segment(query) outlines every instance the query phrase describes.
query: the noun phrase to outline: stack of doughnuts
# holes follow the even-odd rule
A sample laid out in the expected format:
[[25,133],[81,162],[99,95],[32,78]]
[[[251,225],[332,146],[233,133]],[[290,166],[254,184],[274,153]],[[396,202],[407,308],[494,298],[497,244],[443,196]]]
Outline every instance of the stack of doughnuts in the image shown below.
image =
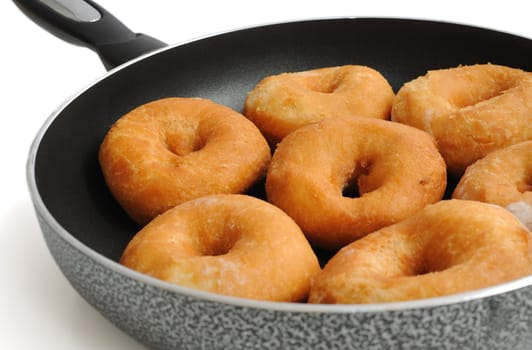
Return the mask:
[[[141,226],[125,249],[119,262],[131,269],[177,285],[237,297],[274,301],[322,303],[376,303],[436,297],[490,286],[532,274],[532,156],[532,73],[490,63],[431,71],[401,86],[396,95],[383,75],[371,67],[352,65],[322,68],[265,77],[247,95],[242,113],[202,98],[166,98],[142,105],[118,119],[103,139],[98,157],[107,186],[127,214]],[[259,199],[249,189],[263,187]],[[443,196],[452,192],[452,200]]]

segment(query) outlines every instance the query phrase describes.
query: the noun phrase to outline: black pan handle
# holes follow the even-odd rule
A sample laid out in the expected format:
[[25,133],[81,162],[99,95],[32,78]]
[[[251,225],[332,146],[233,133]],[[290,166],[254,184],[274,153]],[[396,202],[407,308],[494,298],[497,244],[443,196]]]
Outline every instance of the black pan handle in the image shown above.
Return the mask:
[[106,10],[91,0],[13,0],[20,10],[41,27],[58,37],[72,44],[88,47],[96,52],[108,70],[143,54],[166,46],[166,44],[147,35],[133,32]]

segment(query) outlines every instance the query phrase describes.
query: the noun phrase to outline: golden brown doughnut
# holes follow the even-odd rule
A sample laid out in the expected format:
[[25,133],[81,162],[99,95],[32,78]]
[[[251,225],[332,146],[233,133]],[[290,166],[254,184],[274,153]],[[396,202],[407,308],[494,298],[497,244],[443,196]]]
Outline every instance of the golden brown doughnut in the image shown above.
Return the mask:
[[253,197],[242,195],[211,195],[192,200],[167,211],[153,220],[136,234],[125,249],[120,262],[126,266],[159,279],[179,285],[231,296],[273,301],[302,301],[307,297],[311,279],[320,269],[317,258],[298,226],[281,210],[266,202]]
[[354,65],[323,68],[294,73],[285,73],[268,77],[259,82],[246,98],[244,109],[244,114],[256,124],[273,146],[292,131],[304,125],[315,122],[327,117],[346,116],[358,116],[385,119],[389,118],[390,110],[394,95],[392,88],[384,77],[377,71],[369,67]]
[[501,207],[480,202],[460,200],[448,200],[432,205],[401,222],[372,233],[340,250],[327,264],[313,282],[309,298],[310,303],[371,303],[392,302],[443,296],[491,286],[532,274],[531,240],[532,236],[515,217]]
[[[370,118],[327,118],[320,122],[303,127],[286,136],[275,151],[266,178],[266,191],[268,200],[282,209],[296,221],[313,245],[328,249],[336,249],[380,228],[408,217],[428,204],[442,199],[446,184],[446,174],[445,165],[430,135],[422,131],[402,124]],[[359,198],[352,198],[342,195],[358,187]]]
[[241,193],[264,175],[271,156],[268,144],[257,128],[242,115],[226,107],[205,99],[193,98],[167,98],[145,104],[128,113],[117,121],[106,135],[99,152],[99,159],[105,180],[111,192],[130,217],[142,225],[168,209],[187,200],[210,194],[233,193]]
[[505,207],[516,215],[528,228],[532,231],[532,141],[526,141],[493,152],[469,166],[460,180],[453,193],[453,198],[473,200],[496,204]]
[[532,73],[495,64],[476,65],[430,71],[425,75],[405,84],[397,93],[392,109],[392,120],[410,125],[431,133],[435,138],[439,149],[447,164],[449,173],[459,176],[463,173],[466,167],[490,152],[513,144],[532,139]]

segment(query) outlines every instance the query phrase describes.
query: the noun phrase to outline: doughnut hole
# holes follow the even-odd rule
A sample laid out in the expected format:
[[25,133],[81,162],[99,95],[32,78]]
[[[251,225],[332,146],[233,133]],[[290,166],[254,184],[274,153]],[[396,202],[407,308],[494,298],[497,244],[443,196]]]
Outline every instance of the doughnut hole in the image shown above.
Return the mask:
[[199,118],[191,118],[187,112],[181,112],[176,110],[172,110],[165,105],[160,113],[163,115],[170,115],[174,113],[175,117],[169,117],[158,118],[152,116],[153,121],[150,126],[153,133],[158,134],[159,139],[163,147],[178,157],[183,157],[199,150],[205,145],[206,137],[201,134],[202,130]]
[[346,77],[347,71],[341,67],[335,70],[331,70],[326,73],[321,75],[315,73],[305,74],[301,74],[298,80],[296,76],[292,76],[295,78],[294,82],[300,81],[303,86],[311,91],[320,93],[329,94],[333,93],[340,89],[346,81]]
[[164,139],[164,143],[169,151],[179,156],[185,156],[191,153],[198,151],[203,148],[205,144],[204,140],[201,139],[197,133],[190,133],[176,132],[173,130],[167,132]]
[[371,164],[368,160],[364,160],[359,162],[355,168],[351,173],[347,175],[345,180],[343,181],[342,196],[348,198],[359,198],[365,193],[370,192],[370,188],[367,185],[367,177],[370,176],[371,170]]
[[[455,69],[428,71],[427,76],[430,82],[430,87],[434,93],[446,100],[456,109],[472,106],[478,103],[498,96],[517,85],[522,76],[518,75],[510,75],[507,71],[497,69],[497,67],[488,65],[484,71],[480,70],[466,69]],[[475,84],[480,81],[482,84]]]
[[196,243],[196,247],[198,255],[205,256],[220,256],[229,253],[236,243],[241,237],[241,232],[235,225],[233,222],[221,221],[221,223],[213,226],[211,220],[206,220],[209,224],[199,229]]
[[[428,240],[418,254],[418,263],[415,270],[409,275],[414,276],[423,275],[443,271],[461,263],[466,261],[474,255],[475,249],[480,242],[464,239],[461,234],[456,234],[446,229],[438,232],[431,232],[432,239]],[[460,246],[460,250],[455,248]]]
[[358,184],[358,179],[357,177],[353,177],[347,181],[342,190],[342,196],[348,198],[359,198],[361,195]]

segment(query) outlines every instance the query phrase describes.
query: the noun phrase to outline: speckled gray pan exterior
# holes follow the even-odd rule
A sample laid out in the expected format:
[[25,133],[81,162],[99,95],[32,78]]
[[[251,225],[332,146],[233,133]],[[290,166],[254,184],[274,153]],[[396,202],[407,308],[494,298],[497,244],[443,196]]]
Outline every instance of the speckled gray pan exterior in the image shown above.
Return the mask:
[[38,218],[47,244],[59,267],[75,289],[93,306],[120,328],[149,347],[159,349],[394,349],[532,349],[532,288],[526,286],[500,293],[491,294],[485,297],[465,297],[459,302],[448,302],[416,304],[397,303],[393,307],[319,306],[279,303],[261,303],[221,297],[179,288],[126,271],[123,267],[96,254],[88,254],[67,239],[37,209]]

